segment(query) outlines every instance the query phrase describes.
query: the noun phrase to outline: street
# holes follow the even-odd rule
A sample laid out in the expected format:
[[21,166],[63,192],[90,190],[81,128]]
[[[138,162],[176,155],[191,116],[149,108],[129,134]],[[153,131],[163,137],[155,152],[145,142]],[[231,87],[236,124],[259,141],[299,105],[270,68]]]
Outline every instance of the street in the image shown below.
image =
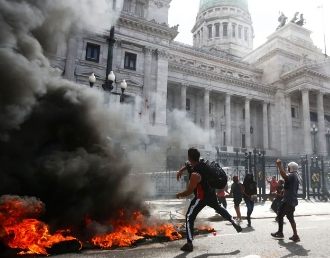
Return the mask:
[[216,235],[210,234],[196,237],[194,243],[194,252],[190,253],[184,253],[179,249],[185,242],[185,240],[164,243],[148,244],[137,247],[117,250],[94,250],[84,251],[78,254],[68,254],[53,256],[57,258],[69,258],[84,257],[97,258],[112,257],[117,258],[126,257],[152,258],[156,257],[161,258],[188,258],[227,257],[237,257],[241,258],[246,257],[252,258],[299,257],[307,256],[312,257],[329,257],[330,249],[328,231],[330,227],[330,215],[315,215],[311,216],[304,216],[296,218],[298,232],[302,242],[295,243],[287,239],[293,234],[289,223],[285,218],[284,232],[285,238],[282,240],[273,239],[269,233],[277,231],[277,225],[273,219],[256,219],[252,221],[253,228],[246,228],[246,221],[241,222],[244,232],[237,234],[228,222],[215,222],[210,224],[217,230]]

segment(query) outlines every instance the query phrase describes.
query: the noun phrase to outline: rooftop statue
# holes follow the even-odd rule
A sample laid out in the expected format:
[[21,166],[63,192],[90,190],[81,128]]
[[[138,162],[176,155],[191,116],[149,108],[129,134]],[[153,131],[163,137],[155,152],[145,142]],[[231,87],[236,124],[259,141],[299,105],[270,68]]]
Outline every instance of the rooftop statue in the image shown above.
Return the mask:
[[303,14],[300,14],[300,18],[299,21],[296,22],[297,25],[302,26],[304,25],[306,21],[303,16]]
[[277,28],[276,30],[280,29],[281,28],[286,24],[287,18],[282,11],[281,14],[278,19],[279,24],[280,23]]
[[290,22],[295,23],[297,22],[298,18],[299,12],[296,12],[294,16],[291,20]]

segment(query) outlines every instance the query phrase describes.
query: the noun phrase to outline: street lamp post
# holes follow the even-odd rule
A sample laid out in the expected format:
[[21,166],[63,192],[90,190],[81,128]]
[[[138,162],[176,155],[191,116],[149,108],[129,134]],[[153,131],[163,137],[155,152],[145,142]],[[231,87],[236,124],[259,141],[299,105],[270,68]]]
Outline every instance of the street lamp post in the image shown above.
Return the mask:
[[313,154],[317,154],[316,140],[316,136],[318,132],[318,129],[314,123],[311,129],[311,133],[313,136]]
[[104,91],[108,91],[110,92],[112,91],[114,87],[113,88],[113,83],[116,82],[116,77],[113,71],[110,71],[110,72],[107,77],[107,79],[103,85],[102,84],[102,89],[103,87]]
[[127,84],[125,78],[121,83],[120,85],[121,91],[122,92],[120,96],[120,101],[121,103],[124,102],[124,93],[127,87]]
[[89,82],[91,89],[93,87],[96,81],[96,78],[94,72],[89,76]]
[[245,156],[245,177],[248,173],[249,167],[249,154],[246,152],[244,156]]
[[113,59],[113,50],[115,42],[116,42],[115,37],[115,28],[116,27],[112,26],[109,33],[108,44],[108,53],[107,60],[106,75],[105,82],[102,86],[102,88],[106,91],[110,91],[114,88],[113,87],[112,85],[115,80],[115,77],[112,71]]
[[329,157],[330,155],[330,128],[327,128],[326,138],[327,140],[327,151]]

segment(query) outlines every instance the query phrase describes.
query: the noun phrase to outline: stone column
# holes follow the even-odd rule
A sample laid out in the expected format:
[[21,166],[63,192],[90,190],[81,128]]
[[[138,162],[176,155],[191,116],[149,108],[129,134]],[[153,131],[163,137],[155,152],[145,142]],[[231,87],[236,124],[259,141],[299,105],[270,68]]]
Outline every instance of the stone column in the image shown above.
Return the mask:
[[293,153],[293,148],[292,131],[292,122],[291,105],[291,98],[290,94],[286,96],[285,95],[286,105],[286,116],[287,134],[287,151],[289,155],[292,155]]
[[209,94],[210,96],[209,90],[205,89],[204,96],[204,127],[207,131],[209,128],[209,108],[210,98]]
[[268,127],[268,104],[267,102],[263,102],[263,146],[265,150],[269,148],[269,144]]
[[232,140],[231,133],[231,95],[227,93],[226,95],[225,104],[226,108],[225,112],[226,126],[226,145],[228,146],[232,146],[231,138]]
[[251,143],[250,124],[250,101],[251,99],[247,97],[245,100],[245,132],[246,148],[250,148],[251,147]]
[[186,84],[182,84],[181,87],[181,110],[185,112],[186,110],[186,98],[187,98],[186,96],[187,86]]
[[[75,61],[76,61],[77,53],[77,40],[75,37],[71,37],[68,41],[67,52],[66,56],[65,67],[64,78],[73,81],[75,81],[75,76],[74,74],[76,66]],[[88,76],[92,73],[92,69],[88,75]]]
[[326,132],[325,128],[324,109],[324,93],[322,92],[318,92],[317,99],[317,104],[318,124],[318,153],[322,155],[326,155],[327,154],[326,139],[325,134]]
[[145,122],[148,123],[150,122],[150,114],[149,114],[151,102],[150,94],[151,92],[151,86],[150,88],[151,82],[151,72],[152,54],[152,50],[148,48],[144,48],[144,77],[143,96],[143,105],[144,109],[143,112]]
[[304,145],[304,150],[306,154],[312,154],[311,131],[310,133],[311,126],[310,119],[310,113],[309,94],[309,90],[307,89],[303,89],[302,92],[302,103],[303,115],[303,119]]
[[274,103],[270,103],[269,106],[269,110],[268,108],[269,114],[269,123],[271,130],[270,129],[269,142],[269,149],[275,149],[276,134],[275,130],[274,130],[276,126],[275,115],[275,107]]
[[167,53],[163,50],[157,50],[158,59],[157,62],[157,73],[156,92],[155,107],[156,105],[155,112],[155,120],[156,124],[165,126],[166,124],[166,112],[167,92],[168,70],[168,66]]

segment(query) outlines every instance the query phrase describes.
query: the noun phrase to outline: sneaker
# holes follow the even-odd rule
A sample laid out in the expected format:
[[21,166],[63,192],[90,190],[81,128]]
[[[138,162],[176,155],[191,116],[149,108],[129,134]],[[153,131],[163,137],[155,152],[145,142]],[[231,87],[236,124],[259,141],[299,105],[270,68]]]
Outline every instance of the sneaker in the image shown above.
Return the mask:
[[180,250],[184,251],[185,252],[192,252],[193,250],[193,244],[188,242],[189,243],[187,243],[180,248]]
[[295,242],[299,242],[300,240],[299,236],[297,235],[294,235],[288,239],[291,240]]
[[284,238],[284,237],[283,233],[279,232],[275,232],[277,233],[271,233],[271,236],[275,238]]
[[249,224],[248,222],[247,227],[252,227],[250,222]]
[[238,233],[240,233],[242,230],[241,226],[238,224],[234,222],[232,224]]

